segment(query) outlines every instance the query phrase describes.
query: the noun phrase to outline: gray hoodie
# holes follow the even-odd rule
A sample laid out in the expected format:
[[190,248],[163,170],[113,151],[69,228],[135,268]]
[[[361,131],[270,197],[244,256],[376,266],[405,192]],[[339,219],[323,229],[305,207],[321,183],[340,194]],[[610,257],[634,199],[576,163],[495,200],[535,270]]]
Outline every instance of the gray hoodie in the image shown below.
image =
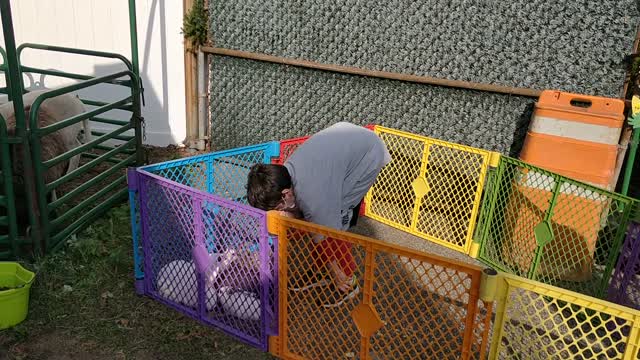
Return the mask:
[[345,122],[339,122],[313,135],[298,148],[284,164],[291,176],[297,204],[307,221],[339,230],[348,229],[354,207],[362,200],[375,181],[381,169],[392,160],[383,141],[372,130]]

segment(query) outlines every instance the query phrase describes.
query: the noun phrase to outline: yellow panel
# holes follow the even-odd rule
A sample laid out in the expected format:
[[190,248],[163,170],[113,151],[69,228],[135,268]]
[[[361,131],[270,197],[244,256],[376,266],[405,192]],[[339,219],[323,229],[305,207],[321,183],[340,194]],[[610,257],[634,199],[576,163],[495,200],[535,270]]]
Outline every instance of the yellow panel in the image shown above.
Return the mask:
[[365,215],[386,224],[439,244],[467,254],[471,251],[472,238],[488,168],[500,155],[484,150],[442,141],[376,125],[375,131],[383,140],[391,153],[392,161],[382,171],[374,185],[367,195]]
[[499,282],[500,294],[495,305],[497,306],[493,340],[490,359],[516,358],[539,359],[571,359],[575,358],[588,359],[632,359],[636,357],[640,341],[637,334],[640,323],[640,312],[602,300],[501,272]]

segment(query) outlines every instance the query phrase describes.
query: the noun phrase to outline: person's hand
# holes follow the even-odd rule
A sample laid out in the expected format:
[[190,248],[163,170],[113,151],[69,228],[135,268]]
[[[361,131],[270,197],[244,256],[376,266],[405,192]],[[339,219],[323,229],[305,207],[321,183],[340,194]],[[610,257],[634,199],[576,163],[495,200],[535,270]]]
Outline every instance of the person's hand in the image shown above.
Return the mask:
[[291,218],[295,218],[294,214],[288,211],[278,211],[278,214],[282,216]]
[[301,212],[300,212],[296,210],[290,211],[292,210],[277,210],[278,214],[282,216],[297,219],[303,219]]
[[339,266],[336,261],[329,262],[329,266],[332,273],[335,284],[338,289],[343,292],[347,292],[351,290],[351,286],[350,279]]

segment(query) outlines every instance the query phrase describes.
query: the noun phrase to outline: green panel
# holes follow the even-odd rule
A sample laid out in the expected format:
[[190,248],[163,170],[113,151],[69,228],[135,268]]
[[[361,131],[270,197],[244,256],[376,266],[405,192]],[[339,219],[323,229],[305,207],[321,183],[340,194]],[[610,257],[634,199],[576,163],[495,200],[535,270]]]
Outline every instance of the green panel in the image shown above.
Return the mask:
[[619,194],[606,191],[559,175],[508,157],[503,156],[494,175],[488,177],[487,192],[479,219],[482,229],[478,236],[481,243],[479,259],[503,271],[596,297],[603,296],[617,258],[632,207],[638,205],[638,201]]

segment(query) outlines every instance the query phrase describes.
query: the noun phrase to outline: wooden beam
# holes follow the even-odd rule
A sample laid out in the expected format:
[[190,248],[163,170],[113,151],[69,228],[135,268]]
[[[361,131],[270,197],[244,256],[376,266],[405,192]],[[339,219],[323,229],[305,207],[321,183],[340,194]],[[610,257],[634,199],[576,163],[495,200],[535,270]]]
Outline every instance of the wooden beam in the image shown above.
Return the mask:
[[[184,60],[185,82],[185,102],[186,138],[185,145],[189,147],[195,146],[198,128],[197,87],[197,46],[194,45],[193,42],[184,37]],[[194,0],[183,0],[183,17],[188,13],[194,4]]]
[[[626,154],[628,150],[632,135],[632,131],[631,127],[623,125],[622,132],[618,146],[618,151],[614,171],[614,175],[610,186],[614,191],[618,190],[617,186],[620,176],[622,173],[622,168],[625,163]],[[625,109],[624,113],[631,113],[631,101],[626,98],[630,83],[632,73],[630,71],[626,73],[624,84],[620,96],[620,98],[624,100],[625,104]],[[632,50],[632,54],[637,54],[640,43],[640,25],[637,26],[636,36]]]
[[280,57],[265,54],[248,52],[214,47],[204,46],[200,49],[204,52],[216,55],[227,56],[286,65],[348,74],[418,83],[441,86],[506,94],[538,98],[542,90],[512,87],[455,80],[444,79],[431,77],[365,69],[360,68],[330,64],[324,64],[311,61]]

